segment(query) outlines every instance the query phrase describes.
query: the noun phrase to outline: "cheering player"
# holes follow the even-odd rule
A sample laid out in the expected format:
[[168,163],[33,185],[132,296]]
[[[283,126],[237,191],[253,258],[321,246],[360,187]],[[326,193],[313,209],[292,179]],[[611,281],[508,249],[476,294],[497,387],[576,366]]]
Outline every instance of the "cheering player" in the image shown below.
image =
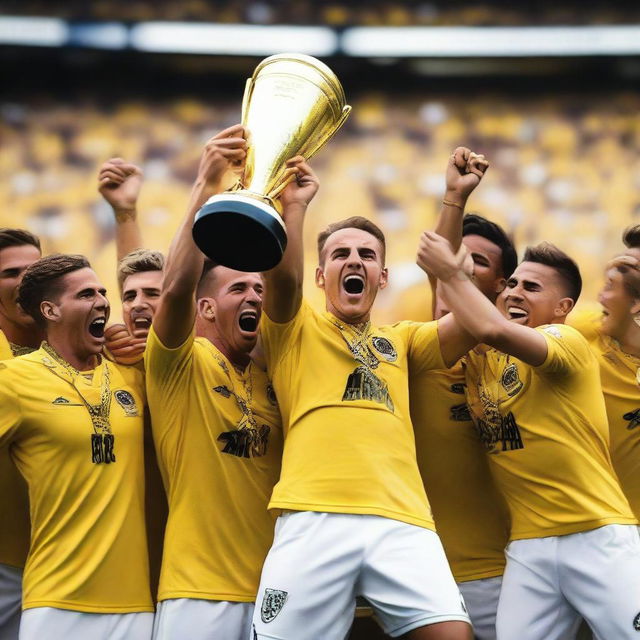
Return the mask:
[[567,256],[549,243],[529,249],[497,301],[502,314],[469,280],[446,239],[427,231],[422,238],[418,257],[419,265],[439,279],[445,302],[462,325],[484,345],[492,347],[467,357],[467,394],[480,436],[488,451],[495,479],[509,506],[512,523],[497,617],[497,636],[502,640],[545,640],[565,638],[575,625],[579,614],[583,616],[599,638],[634,639],[640,626],[640,542],[634,517],[613,470],[608,450],[608,427],[596,359],[583,337],[563,322],[580,294],[581,280],[577,265]]
[[640,440],[638,436],[640,423],[640,305],[640,226],[635,225],[625,231],[622,238],[627,250],[609,263],[605,275],[605,284],[599,295],[603,313],[578,313],[569,323],[580,331],[587,339],[598,360],[608,419],[612,462],[626,496],[636,517],[640,519]]
[[[22,573],[29,545],[29,516],[28,495],[25,483],[10,458],[8,446],[0,447],[0,493],[2,497],[0,512],[0,569],[0,638],[11,640],[17,638],[21,611]],[[1,228],[0,233],[0,361],[33,351],[38,347],[43,336],[41,330],[16,302],[19,283],[22,275],[29,265],[39,259],[41,255],[39,239],[30,232],[20,229]]]
[[[209,639],[244,640],[248,638],[261,567],[273,536],[273,520],[267,510],[268,499],[279,473],[282,444],[280,419],[275,396],[265,373],[251,362],[250,354],[257,340],[264,284],[260,274],[240,272],[207,263],[191,237],[194,214],[210,196],[219,191],[226,172],[244,162],[247,144],[241,124],[218,133],[205,147],[186,216],[169,254],[161,300],[148,339],[145,357],[148,396],[154,437],[169,501],[169,516],[166,532],[154,636],[155,640]],[[199,337],[194,339],[194,322]]]
[[[453,368],[439,371],[410,372],[411,415],[415,430],[417,460],[434,516],[435,522],[454,576],[462,593],[478,640],[496,640],[495,620],[505,562],[504,553],[509,531],[508,513],[503,498],[496,489],[469,413],[464,394],[465,377],[462,362],[458,362]],[[449,159],[446,174],[446,191],[436,230],[439,234],[448,236],[455,247],[464,244],[473,259],[473,280],[481,292],[494,303],[517,264],[516,252],[503,230],[497,225],[477,215],[463,215],[468,197],[482,179],[487,163],[483,156],[475,155],[467,148],[459,147]],[[432,295],[435,319],[442,317],[448,312],[436,292],[436,280],[432,278]]]
[[29,487],[32,532],[23,585],[23,611],[20,627],[20,640],[48,637],[83,640],[90,638],[109,640],[150,637],[153,617],[149,586],[144,518],[143,427],[144,391],[141,372],[109,362],[100,356],[109,309],[106,292],[83,256],[53,255],[36,261],[25,271],[19,290],[19,304],[45,332],[46,340],[38,351],[3,363],[0,369],[0,440],[11,445],[11,454]]
[[325,293],[326,313],[317,313],[302,298],[303,262],[302,230],[305,211],[319,184],[303,158],[289,160],[289,171],[297,176],[282,195],[289,241],[281,264],[267,274],[266,302],[261,334],[267,361],[282,412],[286,436],[281,477],[273,492],[270,507],[284,512],[278,520],[274,542],[264,565],[254,619],[255,637],[294,640],[343,638],[352,622],[355,596],[363,596],[370,602],[388,634],[422,640],[471,638],[471,626],[437,535],[416,462],[413,429],[409,418],[408,363],[417,371],[443,368],[456,362],[472,343],[458,328],[452,316],[427,324],[405,322],[385,327],[372,326],[369,315],[378,291],[387,285],[384,236],[376,225],[358,216],[330,225],[318,238],[319,265],[316,271],[316,283]]

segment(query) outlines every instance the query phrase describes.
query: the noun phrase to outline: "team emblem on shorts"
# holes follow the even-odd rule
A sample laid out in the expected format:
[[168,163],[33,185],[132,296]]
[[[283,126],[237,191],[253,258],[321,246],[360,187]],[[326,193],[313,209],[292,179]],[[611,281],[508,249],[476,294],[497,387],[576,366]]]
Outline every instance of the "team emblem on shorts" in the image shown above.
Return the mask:
[[513,363],[507,366],[504,370],[501,379],[501,383],[507,392],[508,396],[511,397],[517,394],[522,388],[523,384],[519,378],[517,366]]
[[639,631],[640,631],[640,613],[638,613],[635,617],[633,621],[633,626],[634,630]]
[[392,343],[386,338],[382,337],[372,337],[372,343],[374,347],[387,361],[392,362],[397,361],[397,352],[394,347]]
[[125,390],[118,390],[114,392],[114,396],[119,405],[123,408],[125,412],[128,417],[135,417],[139,415],[137,406],[134,398],[131,393]]
[[267,588],[263,597],[261,609],[261,618],[264,623],[268,623],[274,620],[282,609],[286,601],[289,592]]

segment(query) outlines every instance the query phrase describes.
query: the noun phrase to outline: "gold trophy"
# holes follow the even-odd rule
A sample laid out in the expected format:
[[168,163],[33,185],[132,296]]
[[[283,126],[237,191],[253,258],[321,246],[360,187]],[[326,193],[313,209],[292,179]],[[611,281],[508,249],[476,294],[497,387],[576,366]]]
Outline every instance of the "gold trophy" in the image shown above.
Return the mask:
[[242,271],[264,271],[275,267],[282,257],[287,241],[285,226],[280,215],[282,208],[277,197],[293,178],[284,176],[287,160],[300,154],[308,160],[332,137],[345,121],[352,108],[345,104],[345,95],[339,80],[327,66],[315,58],[300,54],[278,54],[265,59],[257,67],[246,85],[242,107],[242,123],[249,131],[248,150],[244,171],[236,185],[229,190],[210,198],[196,214],[193,230],[194,240],[203,253],[217,263]]

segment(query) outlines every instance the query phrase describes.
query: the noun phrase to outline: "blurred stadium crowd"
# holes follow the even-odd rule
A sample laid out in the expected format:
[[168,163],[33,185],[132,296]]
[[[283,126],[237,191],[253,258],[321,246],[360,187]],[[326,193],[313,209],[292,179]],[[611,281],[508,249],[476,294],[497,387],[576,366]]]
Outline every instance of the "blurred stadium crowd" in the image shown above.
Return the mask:
[[7,0],[2,3],[2,13],[21,15],[56,15],[63,18],[76,19],[141,21],[146,20],[177,20],[261,24],[325,24],[330,26],[363,25],[403,26],[410,25],[512,25],[609,24],[637,22],[640,17],[640,6],[636,3],[609,3],[598,0],[559,3],[547,1],[541,2],[528,1],[515,3],[502,0],[478,3],[441,0],[404,2],[400,3],[389,0],[324,1],[302,0],[233,0],[229,2],[211,2],[207,0],[183,0],[179,2],[149,2],[145,0],[68,0],[63,3],[51,3],[46,0]]
[[[357,214],[371,218],[387,232],[391,284],[381,299],[381,322],[402,318],[425,319],[424,279],[414,263],[419,232],[434,224],[444,187],[443,176],[448,155],[457,145],[466,145],[485,154],[491,161],[490,171],[468,207],[500,223],[514,236],[519,249],[547,238],[555,241],[580,263],[585,283],[584,302],[594,301],[601,278],[600,268],[619,248],[620,231],[640,215],[640,96],[620,93],[598,97],[573,96],[508,99],[498,95],[465,99],[445,96],[429,101],[419,97],[399,99],[375,94],[363,95],[353,101],[354,110],[346,126],[313,163],[321,179],[321,190],[311,209],[306,246],[313,246],[317,231],[336,219]],[[112,214],[97,192],[97,168],[107,158],[119,156],[140,165],[146,174],[140,204],[140,219],[147,246],[165,251],[184,211],[202,145],[213,133],[239,120],[239,105],[234,102],[211,104],[186,98],[157,103],[122,101],[107,106],[89,99],[82,104],[57,102],[4,103],[0,105],[2,152],[0,162],[0,226],[26,226],[44,239],[46,253],[55,251],[87,254],[103,278],[113,277],[115,258]],[[306,266],[312,271],[317,257],[309,251]],[[116,291],[114,279],[108,281],[110,291]]]

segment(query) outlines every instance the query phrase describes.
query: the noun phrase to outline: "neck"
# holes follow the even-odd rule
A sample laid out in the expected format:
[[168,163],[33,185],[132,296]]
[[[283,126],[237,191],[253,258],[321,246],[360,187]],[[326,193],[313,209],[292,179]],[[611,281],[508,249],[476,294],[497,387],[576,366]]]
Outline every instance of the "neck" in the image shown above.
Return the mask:
[[616,338],[623,352],[635,357],[640,357],[640,328],[632,320],[631,323],[619,338]]
[[0,317],[0,328],[9,342],[24,347],[28,347],[37,349],[44,337],[43,333],[35,325],[27,326],[13,322],[5,317]]
[[100,361],[99,355],[94,353],[87,353],[83,354],[74,349],[68,340],[62,340],[54,336],[48,335],[47,340],[51,347],[57,352],[59,356],[74,368],[80,371],[85,371],[95,369],[98,365]]
[[232,348],[228,341],[218,332],[215,324],[207,322],[201,322],[196,325],[196,336],[203,337],[210,341],[231,363],[235,367],[243,370],[247,367],[251,360],[250,353]]
[[360,315],[355,316],[347,315],[342,313],[331,305],[327,303],[327,311],[329,312],[342,322],[349,325],[357,325],[367,323],[370,319],[370,310]]

